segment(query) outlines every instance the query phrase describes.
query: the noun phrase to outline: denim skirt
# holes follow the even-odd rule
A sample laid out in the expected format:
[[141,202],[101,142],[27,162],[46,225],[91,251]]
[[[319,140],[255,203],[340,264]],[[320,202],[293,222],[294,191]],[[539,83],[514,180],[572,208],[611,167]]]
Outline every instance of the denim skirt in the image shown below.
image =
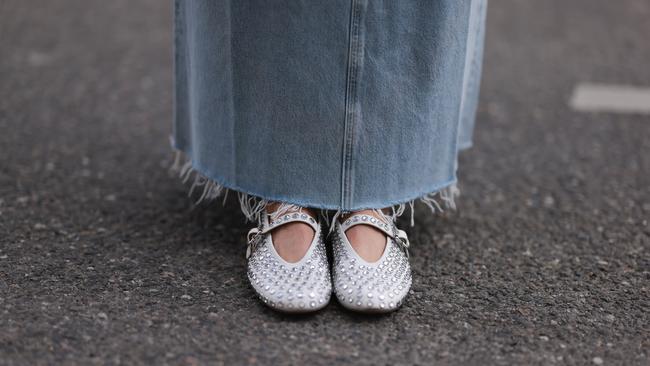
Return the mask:
[[454,203],[458,151],[471,145],[479,89],[487,0],[175,0],[174,54],[175,58],[175,100],[172,145],[179,153],[178,167],[183,177],[192,182],[192,189],[199,200],[212,199],[236,190],[245,215],[252,219],[270,201],[340,212],[391,207],[399,214],[419,200],[435,211]]

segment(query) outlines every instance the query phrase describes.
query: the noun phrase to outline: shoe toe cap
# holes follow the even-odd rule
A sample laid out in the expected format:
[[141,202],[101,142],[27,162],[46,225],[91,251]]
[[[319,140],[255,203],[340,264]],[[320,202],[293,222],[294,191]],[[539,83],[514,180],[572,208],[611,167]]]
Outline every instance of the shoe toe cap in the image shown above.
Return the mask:
[[345,307],[352,310],[374,312],[387,312],[392,311],[401,306],[407,294],[407,291],[402,294],[394,295],[393,293],[385,294],[374,294],[371,292],[363,293],[355,295],[336,295],[340,303]]
[[[392,311],[400,307],[409,292],[411,284],[411,279],[409,275],[397,284],[386,286],[374,287],[366,285],[359,286],[356,281],[352,284],[345,281],[338,281],[335,285],[335,291],[338,301],[345,307],[352,310],[374,312],[387,312]],[[363,281],[364,284],[373,283],[370,281]]]
[[289,312],[308,312],[318,310],[326,306],[330,300],[331,294],[331,289],[325,288],[312,288],[305,291],[279,290],[275,291],[271,289],[262,288],[256,289],[257,294],[265,304],[277,310]]
[[327,305],[330,299],[332,290],[329,278],[329,274],[326,273],[316,278],[310,276],[308,281],[295,280],[280,282],[262,277],[249,275],[250,281],[259,298],[267,305],[277,310],[289,312],[305,312],[314,311],[322,308]]

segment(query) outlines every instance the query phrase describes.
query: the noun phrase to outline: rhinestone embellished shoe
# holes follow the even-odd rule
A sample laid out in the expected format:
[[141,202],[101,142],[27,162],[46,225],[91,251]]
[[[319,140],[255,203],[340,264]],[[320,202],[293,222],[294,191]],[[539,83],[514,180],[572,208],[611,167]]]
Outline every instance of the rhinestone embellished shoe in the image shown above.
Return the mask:
[[[331,281],[321,224],[309,215],[301,212],[286,213],[276,220],[271,220],[268,214],[263,214],[261,227],[252,228],[248,234],[248,246],[246,256],[248,260],[248,268],[247,272],[250,283],[261,300],[270,307],[278,311],[296,313],[316,311],[326,306],[330,300],[332,289]],[[297,262],[293,263],[285,261],[277,252],[272,241],[271,230],[291,222],[304,222],[314,229],[315,235],[305,255]]]
[[[397,229],[393,222],[387,223],[371,215],[358,214],[350,217],[342,223],[337,221],[333,236],[333,249],[334,255],[333,274],[334,292],[341,305],[351,310],[366,312],[389,312],[397,309],[403,302],[409,291],[412,281],[408,255],[409,242],[405,231]],[[370,225],[386,234],[386,244],[383,254],[377,262],[368,262],[359,256],[349,242],[345,233],[350,227],[361,224]]]

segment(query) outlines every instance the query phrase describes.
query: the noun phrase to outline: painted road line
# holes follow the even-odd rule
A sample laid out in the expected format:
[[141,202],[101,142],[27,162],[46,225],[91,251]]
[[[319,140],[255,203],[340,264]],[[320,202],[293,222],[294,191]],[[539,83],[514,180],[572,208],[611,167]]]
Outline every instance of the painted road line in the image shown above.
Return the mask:
[[595,112],[631,113],[640,114],[650,114],[650,88],[619,85],[581,83],[576,86],[569,102],[570,106],[576,111]]

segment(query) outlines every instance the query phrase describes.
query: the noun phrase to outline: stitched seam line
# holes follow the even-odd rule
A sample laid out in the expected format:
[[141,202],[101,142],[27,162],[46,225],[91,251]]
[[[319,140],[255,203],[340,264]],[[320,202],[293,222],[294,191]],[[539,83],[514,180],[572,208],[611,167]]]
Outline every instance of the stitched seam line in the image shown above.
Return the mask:
[[355,111],[356,79],[359,59],[358,55],[359,41],[359,17],[360,9],[359,0],[351,0],[351,7],[349,37],[348,62],[346,81],[344,131],[344,136],[342,156],[341,191],[341,208],[344,210],[350,205],[352,193],[351,173],[353,142],[353,129],[355,121]]
[[455,153],[455,159],[452,172],[455,174],[458,168],[458,149],[461,131],[461,127],[464,117],[464,107],[466,98],[466,94],[469,86],[471,73],[470,74],[471,62],[469,52],[474,43],[470,38],[472,34],[472,25],[473,17],[475,17],[475,5],[477,0],[471,0],[469,7],[468,22],[466,27],[467,31],[465,49],[465,63],[463,67],[463,73],[461,91],[461,98],[458,106],[457,123],[456,122],[455,140],[452,151]]

